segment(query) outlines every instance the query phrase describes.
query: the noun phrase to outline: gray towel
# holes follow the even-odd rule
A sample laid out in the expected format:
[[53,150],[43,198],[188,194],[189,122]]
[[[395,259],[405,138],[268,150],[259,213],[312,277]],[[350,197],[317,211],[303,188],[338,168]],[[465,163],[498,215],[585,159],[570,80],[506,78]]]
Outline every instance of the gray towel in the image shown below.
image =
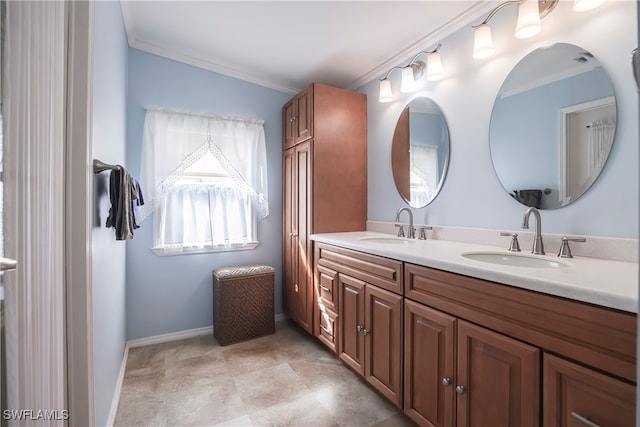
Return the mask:
[[136,189],[135,183],[131,176],[124,168],[120,166],[116,169],[111,171],[110,180],[110,196],[111,206],[106,223],[106,227],[115,227],[116,240],[124,240],[133,238],[134,222],[134,217],[132,201],[138,199],[138,193]]

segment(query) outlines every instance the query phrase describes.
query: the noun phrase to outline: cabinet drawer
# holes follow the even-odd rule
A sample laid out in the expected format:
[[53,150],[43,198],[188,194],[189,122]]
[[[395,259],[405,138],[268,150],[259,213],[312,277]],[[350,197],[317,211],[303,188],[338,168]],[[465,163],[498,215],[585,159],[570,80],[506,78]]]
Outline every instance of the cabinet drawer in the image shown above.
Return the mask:
[[636,387],[568,361],[545,353],[544,358],[544,370],[543,403],[544,411],[543,426],[548,427],[578,425],[593,425],[619,427],[635,425]]
[[316,333],[316,337],[331,350],[335,353],[337,353],[338,314],[331,310],[318,308],[316,311],[318,315],[316,321],[317,328]]
[[382,288],[401,295],[403,291],[403,262],[346,249],[333,246],[321,243],[317,243],[316,247],[318,264],[320,265],[361,280],[378,286]]
[[405,297],[529,343],[549,351],[597,368],[636,383],[636,316],[628,313],[500,284],[407,263],[405,267]]
[[338,310],[338,298],[337,279],[338,273],[335,271],[321,265],[317,265],[317,294],[320,298],[319,303],[327,309],[337,312]]

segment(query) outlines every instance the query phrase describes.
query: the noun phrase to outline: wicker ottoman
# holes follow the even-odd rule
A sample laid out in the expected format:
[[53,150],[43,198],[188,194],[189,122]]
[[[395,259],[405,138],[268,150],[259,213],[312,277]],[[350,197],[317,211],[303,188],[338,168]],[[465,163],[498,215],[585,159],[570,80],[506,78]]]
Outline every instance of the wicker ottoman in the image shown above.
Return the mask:
[[273,267],[262,265],[230,267],[213,270],[213,315],[214,335],[221,346],[266,335],[275,333],[274,308],[274,275],[275,271]]

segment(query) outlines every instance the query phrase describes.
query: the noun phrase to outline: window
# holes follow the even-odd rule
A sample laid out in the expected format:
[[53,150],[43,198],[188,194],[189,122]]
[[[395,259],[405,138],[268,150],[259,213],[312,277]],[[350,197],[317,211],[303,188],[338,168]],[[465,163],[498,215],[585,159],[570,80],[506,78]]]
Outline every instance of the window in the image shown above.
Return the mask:
[[151,202],[142,206],[139,215],[143,219],[153,211],[154,217],[154,251],[157,255],[254,249],[257,245],[257,222],[268,215],[268,204],[266,190],[266,154],[262,122],[205,115],[199,115],[147,108],[143,146],[141,185],[145,195],[151,189]]

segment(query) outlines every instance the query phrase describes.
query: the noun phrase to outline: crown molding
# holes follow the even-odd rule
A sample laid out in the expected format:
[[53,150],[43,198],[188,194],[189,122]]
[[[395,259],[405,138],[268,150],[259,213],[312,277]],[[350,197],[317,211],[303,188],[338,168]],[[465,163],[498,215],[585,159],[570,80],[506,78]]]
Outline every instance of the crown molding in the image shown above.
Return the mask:
[[[297,94],[302,88],[292,86],[285,83],[262,78],[252,74],[246,73],[224,65],[209,61],[195,55],[152,44],[138,39],[130,4],[126,1],[120,1],[129,47],[139,50],[200,68],[278,91],[289,94]],[[355,90],[374,80],[394,66],[403,62],[429,47],[434,46],[443,39],[488,14],[501,1],[495,0],[489,1],[479,1],[462,14],[445,24],[392,57],[384,63],[375,68],[346,86],[346,89]]]
[[356,80],[346,87],[350,90],[355,90],[383,75],[391,68],[406,61],[418,53],[438,44],[446,37],[465,27],[470,25],[490,12],[500,1],[480,1],[463,13],[440,27],[400,52],[382,64]]
[[157,46],[137,39],[130,43],[130,47],[173,60],[237,79],[282,92],[290,94],[296,94],[302,89],[268,80],[230,68],[229,67],[202,59],[184,52],[179,52],[163,47]]
[[131,7],[127,1],[120,1],[129,47],[200,68],[230,77],[289,94],[297,94],[302,88],[293,87],[289,85],[265,79],[251,74],[245,73],[229,67],[202,59],[196,55],[178,51],[149,43],[139,39],[136,35],[136,29],[133,23]]

